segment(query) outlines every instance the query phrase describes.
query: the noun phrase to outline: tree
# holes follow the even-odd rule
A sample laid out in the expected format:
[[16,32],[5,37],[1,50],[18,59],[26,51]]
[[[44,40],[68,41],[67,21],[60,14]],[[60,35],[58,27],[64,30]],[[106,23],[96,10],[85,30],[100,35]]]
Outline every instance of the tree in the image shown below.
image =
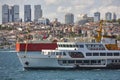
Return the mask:
[[120,18],[117,20],[120,25]]

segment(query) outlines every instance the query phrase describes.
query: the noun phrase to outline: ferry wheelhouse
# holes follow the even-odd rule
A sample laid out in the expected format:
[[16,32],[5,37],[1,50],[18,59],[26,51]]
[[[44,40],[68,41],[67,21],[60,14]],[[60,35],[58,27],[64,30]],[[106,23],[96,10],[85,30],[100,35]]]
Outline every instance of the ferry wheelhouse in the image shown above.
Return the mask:
[[[97,38],[97,41],[101,40],[100,41],[102,42],[91,43],[73,42],[65,42],[47,43],[16,43],[16,49],[18,53],[17,54],[19,58],[20,61],[25,69],[61,69],[120,69],[120,50],[117,46],[116,39],[112,36],[102,36],[102,38],[99,34]],[[98,34],[102,31],[97,31],[99,32]]]

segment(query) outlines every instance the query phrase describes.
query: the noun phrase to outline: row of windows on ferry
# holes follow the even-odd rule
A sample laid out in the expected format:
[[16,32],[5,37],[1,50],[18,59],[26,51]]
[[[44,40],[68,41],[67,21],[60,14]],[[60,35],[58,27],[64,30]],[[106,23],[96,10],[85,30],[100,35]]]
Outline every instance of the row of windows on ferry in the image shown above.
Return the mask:
[[112,52],[106,52],[108,53],[103,52],[99,53],[96,52],[92,53],[86,53],[86,56],[120,56],[120,53],[118,52],[110,53]]
[[[75,47],[80,48],[84,48],[84,45],[82,44],[58,44],[59,47],[72,47],[70,48]],[[96,48],[101,49],[105,49],[103,45],[101,44],[86,44],[86,47],[89,49],[94,48],[98,49]]]
[[84,48],[84,45],[80,44],[81,45],[75,44],[58,44],[59,47],[68,47],[72,48],[73,47]]
[[60,60],[58,61],[63,63],[64,64],[68,64],[66,63],[73,64],[78,63],[76,64],[83,63],[81,64],[89,63],[94,64],[99,63],[99,64],[103,61],[105,60]]
[[86,44],[86,47],[91,50],[105,50],[105,47],[101,44]]
[[[59,55],[66,56],[66,53],[64,52],[48,52],[48,55]],[[42,52],[45,54],[47,52]]]
[[[63,64],[69,63],[70,64],[75,63],[79,63],[86,64],[84,63],[97,64],[103,64],[101,63],[106,64],[104,62],[106,61],[104,60],[59,60],[59,62],[62,61]],[[114,59],[110,61],[113,63],[120,63],[120,59]]]

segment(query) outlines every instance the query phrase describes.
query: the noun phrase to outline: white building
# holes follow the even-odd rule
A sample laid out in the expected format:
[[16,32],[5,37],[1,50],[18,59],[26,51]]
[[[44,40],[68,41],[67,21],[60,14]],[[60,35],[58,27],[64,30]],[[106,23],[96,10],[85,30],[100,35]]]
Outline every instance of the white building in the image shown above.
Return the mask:
[[50,22],[49,19],[45,18],[39,18],[38,21],[39,24],[48,25],[49,25]]

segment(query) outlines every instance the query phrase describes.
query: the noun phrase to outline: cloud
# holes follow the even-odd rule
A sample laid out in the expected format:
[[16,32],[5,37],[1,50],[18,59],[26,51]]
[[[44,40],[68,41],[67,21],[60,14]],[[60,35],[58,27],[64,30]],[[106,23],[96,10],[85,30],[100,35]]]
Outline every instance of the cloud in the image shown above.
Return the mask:
[[71,11],[72,9],[72,7],[66,7],[60,6],[57,8],[57,12],[62,13],[66,13]]
[[46,14],[44,17],[49,18],[50,20],[54,20],[53,19],[58,17],[57,14],[58,13],[49,13],[49,15]]
[[47,5],[56,4],[58,3],[58,0],[44,0]]

